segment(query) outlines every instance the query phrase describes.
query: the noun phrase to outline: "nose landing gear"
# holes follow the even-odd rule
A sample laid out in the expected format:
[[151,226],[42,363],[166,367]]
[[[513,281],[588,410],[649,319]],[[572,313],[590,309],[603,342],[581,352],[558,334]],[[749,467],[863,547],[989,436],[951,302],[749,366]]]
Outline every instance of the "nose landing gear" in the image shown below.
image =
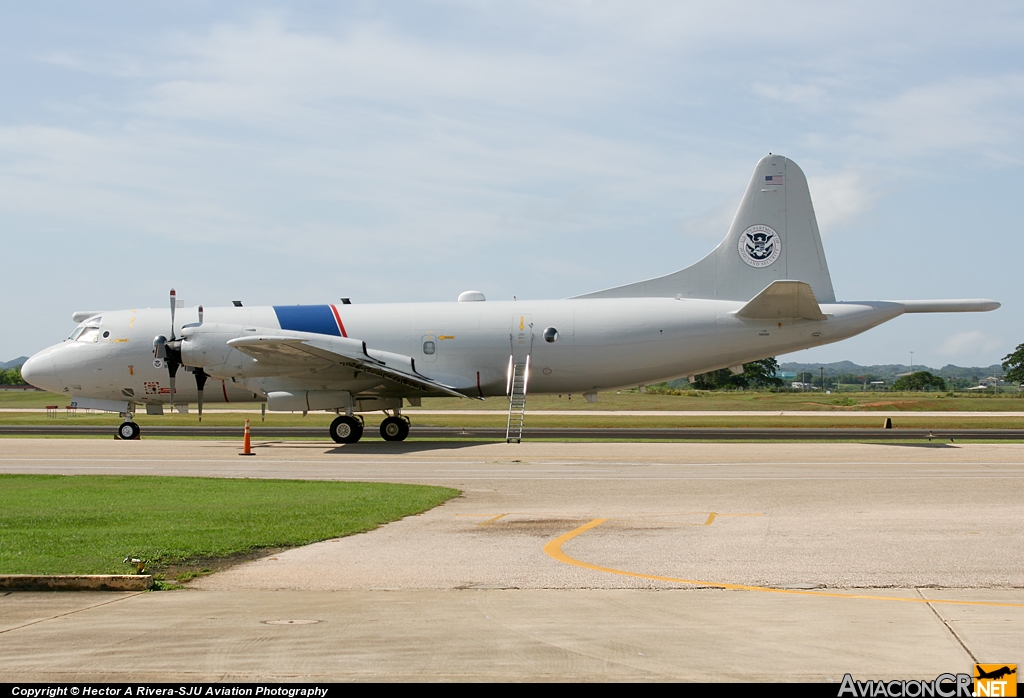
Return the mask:
[[124,413],[125,420],[118,428],[117,433],[117,437],[123,440],[136,440],[140,438],[141,429],[138,424],[134,422],[132,413]]

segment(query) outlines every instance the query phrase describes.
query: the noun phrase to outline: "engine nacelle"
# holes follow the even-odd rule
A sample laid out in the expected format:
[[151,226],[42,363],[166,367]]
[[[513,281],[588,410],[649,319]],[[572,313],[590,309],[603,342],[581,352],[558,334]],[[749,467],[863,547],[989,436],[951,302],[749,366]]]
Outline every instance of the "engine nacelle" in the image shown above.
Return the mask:
[[227,345],[228,340],[237,338],[243,334],[243,326],[210,323],[196,324],[182,327],[181,356],[183,364],[190,367],[202,367],[208,374],[220,376],[239,376],[244,374],[244,365],[253,362],[251,358]]

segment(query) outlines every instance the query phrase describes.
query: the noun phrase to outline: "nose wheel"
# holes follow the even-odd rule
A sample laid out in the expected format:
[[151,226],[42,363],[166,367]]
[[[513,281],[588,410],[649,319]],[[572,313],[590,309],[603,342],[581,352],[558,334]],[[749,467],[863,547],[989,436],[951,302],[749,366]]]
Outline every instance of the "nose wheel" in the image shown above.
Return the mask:
[[382,420],[380,427],[380,434],[384,440],[400,442],[405,440],[409,433],[410,428],[410,424],[407,418],[392,416]]
[[343,415],[336,418],[332,423],[330,427],[330,434],[333,440],[337,443],[355,443],[359,441],[363,434],[363,423],[352,416]]
[[129,420],[122,423],[118,428],[117,435],[123,440],[136,440],[140,438],[141,429],[137,423]]

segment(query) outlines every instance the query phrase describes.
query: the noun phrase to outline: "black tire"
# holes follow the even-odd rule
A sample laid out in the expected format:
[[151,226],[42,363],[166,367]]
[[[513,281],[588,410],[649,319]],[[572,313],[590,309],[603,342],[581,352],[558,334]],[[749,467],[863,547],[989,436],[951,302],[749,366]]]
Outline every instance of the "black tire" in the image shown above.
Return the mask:
[[122,440],[135,440],[140,438],[141,429],[137,423],[130,421],[126,421],[119,426],[117,433]]
[[363,426],[361,422],[353,417],[343,415],[336,418],[332,423],[330,427],[330,434],[333,440],[337,443],[355,443],[359,441],[363,434]]
[[380,423],[380,434],[384,440],[398,442],[403,441],[408,437],[410,426],[408,421],[400,417],[388,417]]

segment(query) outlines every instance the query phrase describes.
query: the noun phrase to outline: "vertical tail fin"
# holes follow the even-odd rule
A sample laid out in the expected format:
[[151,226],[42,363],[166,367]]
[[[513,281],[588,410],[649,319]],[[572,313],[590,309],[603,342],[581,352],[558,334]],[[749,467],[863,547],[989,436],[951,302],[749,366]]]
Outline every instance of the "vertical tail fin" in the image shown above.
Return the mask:
[[680,297],[748,301],[775,280],[798,280],[810,285],[818,302],[834,302],[835,298],[805,175],[793,161],[778,155],[770,155],[760,159],[725,240],[707,256],[690,267],[665,276],[583,295],[576,298]]

